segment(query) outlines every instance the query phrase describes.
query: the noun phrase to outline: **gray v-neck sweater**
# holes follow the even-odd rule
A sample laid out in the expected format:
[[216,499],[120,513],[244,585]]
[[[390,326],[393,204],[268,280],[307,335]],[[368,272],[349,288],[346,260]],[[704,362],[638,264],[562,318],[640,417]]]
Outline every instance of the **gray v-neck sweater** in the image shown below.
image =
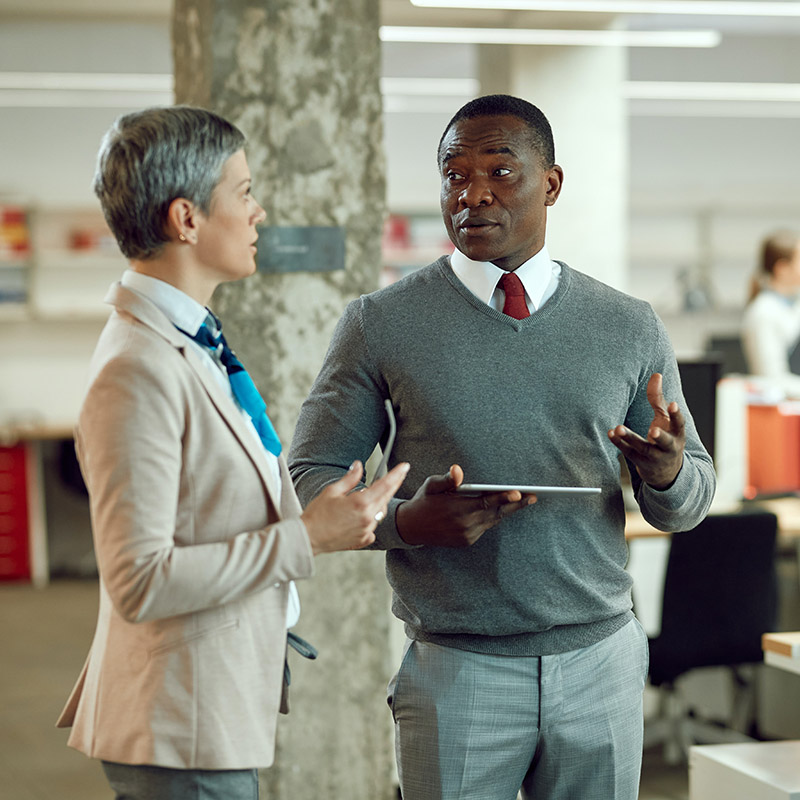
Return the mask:
[[410,547],[398,536],[392,512],[377,530],[377,546],[386,550],[386,570],[394,592],[393,609],[411,637],[474,651],[512,655],[545,655],[588,646],[615,632],[632,617],[618,452],[608,439],[607,430],[622,422],[644,436],[654,416],[645,394],[650,374],[662,372],[667,401],[677,400],[685,414],[687,439],[683,468],[668,491],[652,490],[632,471],[637,500],[646,519],[662,530],[692,529],[707,513],[715,487],[713,463],[701,444],[683,398],[676,361],[663,326],[649,304],[626,295],[564,265],[557,292],[540,310],[524,320],[515,320],[485,304],[460,283],[445,257],[390,286],[351,302],[339,322],[319,376],[301,410],[288,461],[302,503],[308,503],[327,483],[340,477],[354,459],[366,460],[386,432],[385,397],[392,400],[398,428],[391,462],[409,461],[412,469],[390,510],[412,495],[428,475],[445,473],[454,462],[463,466],[466,482],[598,486],[602,494],[578,498],[547,497],[500,522],[469,548]]

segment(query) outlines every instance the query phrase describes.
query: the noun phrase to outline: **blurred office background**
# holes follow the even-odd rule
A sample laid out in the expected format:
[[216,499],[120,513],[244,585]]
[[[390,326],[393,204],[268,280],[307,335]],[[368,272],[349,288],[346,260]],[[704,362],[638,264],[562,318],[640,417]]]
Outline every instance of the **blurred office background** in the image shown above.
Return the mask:
[[[572,28],[624,28],[629,31],[716,32],[716,46],[620,47],[613,95],[624,107],[624,127],[609,144],[608,203],[624,203],[624,213],[606,237],[613,245],[613,266],[602,264],[607,241],[590,258],[594,228],[573,225],[561,231],[558,205],[551,214],[550,253],[653,303],[667,324],[679,357],[702,354],[709,337],[737,332],[760,237],[776,227],[797,225],[800,214],[800,135],[800,61],[797,57],[800,16],[541,13],[417,8],[408,0],[381,0],[382,24],[391,27],[419,25]],[[90,186],[96,148],[109,123],[123,110],[172,101],[169,0],[142,0],[136,4],[96,0],[0,0],[0,196],[6,240],[15,235],[19,208],[25,213],[30,248],[19,252],[0,250],[0,323],[4,338],[22,336],[52,350],[50,379],[59,385],[57,396],[36,384],[36,357],[14,362],[13,346],[2,355],[16,377],[0,390],[0,421],[35,414],[57,423],[71,422],[80,400],[82,364],[106,313],[99,298],[123,263],[104,230]],[[507,46],[383,41],[382,56],[388,218],[384,261],[389,277],[426,263],[442,251],[447,239],[439,218],[435,147],[448,118],[465,100],[481,91]],[[603,137],[603,109],[559,86],[576,78],[562,75],[550,64],[539,100],[553,122],[558,158],[567,176],[560,204],[569,205],[588,165],[571,156],[570,137]],[[602,200],[582,210],[586,218],[606,214]],[[530,45],[512,49],[550,52],[559,48]],[[557,107],[560,93],[572,112]]]
[[[750,14],[729,13],[735,5],[715,0],[707,14],[595,11],[421,8],[406,0],[380,0],[381,24],[389,29],[412,26],[598,31],[678,36],[674,46],[616,46],[596,62],[590,45],[527,45],[394,41],[413,36],[386,33],[380,49],[387,192],[380,281],[385,283],[434,259],[449,246],[439,214],[435,149],[451,114],[471,96],[498,89],[523,57],[535,66],[536,52],[547,52],[540,93],[530,94],[553,122],[557,159],[566,172],[564,194],[551,214],[550,254],[651,302],[665,321],[680,359],[688,362],[704,357],[712,339],[735,340],[761,236],[778,227],[800,227],[800,15],[797,2],[753,3]],[[53,695],[67,692],[90,641],[96,584],[85,498],[70,451],[69,431],[79,407],[89,357],[106,315],[101,298],[125,265],[103,225],[90,185],[97,145],[111,122],[123,111],[172,102],[171,2],[165,0],[0,0],[0,337],[0,428],[14,445],[15,432],[38,429],[36,466],[47,535],[44,573],[0,583],[0,634],[19,643],[0,652],[0,670],[7,675],[9,720],[2,724],[6,773],[34,775],[66,788],[59,794],[21,778],[10,798],[90,797],[82,757],[65,752],[41,762],[38,735],[58,711]],[[781,561],[783,626],[800,625],[796,560],[790,549]],[[685,797],[686,765],[662,771],[653,761],[646,797]],[[787,718],[800,716],[796,692],[789,707],[775,713],[772,736],[800,736]],[[595,199],[576,213],[569,193],[593,169]],[[623,122],[610,141],[604,175],[607,97]],[[615,209],[613,230],[599,231],[592,221],[607,219],[606,199]],[[599,139],[593,164],[587,164],[579,143]],[[713,704],[719,683],[713,678],[699,691]],[[62,747],[64,736],[48,730],[47,747]],[[560,69],[551,54],[560,47],[571,50]],[[606,70],[615,83],[593,95]],[[560,206],[570,209],[570,226],[559,225]],[[600,68],[592,79],[569,72]],[[269,186],[256,186],[257,198],[269,192]],[[586,94],[573,92],[585,80]],[[573,53],[586,52],[585,65]]]

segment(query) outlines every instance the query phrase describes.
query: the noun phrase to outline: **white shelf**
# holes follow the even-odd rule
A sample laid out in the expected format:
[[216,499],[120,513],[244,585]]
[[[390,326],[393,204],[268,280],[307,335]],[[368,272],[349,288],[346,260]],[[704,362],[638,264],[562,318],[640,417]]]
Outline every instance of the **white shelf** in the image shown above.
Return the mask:
[[385,267],[402,268],[412,266],[416,266],[420,267],[425,266],[435,261],[443,255],[449,252],[446,247],[409,248],[405,248],[401,249],[397,248],[385,249],[382,254],[382,262]]
[[13,269],[28,268],[30,262],[28,258],[24,259],[15,260],[11,259],[0,259],[0,270],[5,269]]
[[125,267],[127,262],[121,253],[89,251],[65,250],[49,250],[38,253],[34,262],[34,269],[58,270],[65,269],[105,270],[119,274]]
[[60,306],[55,305],[49,306],[38,306],[30,310],[28,318],[36,319],[44,321],[85,322],[103,320],[109,316],[111,308],[103,303],[96,306],[87,306],[83,308],[77,308],[68,305]]
[[28,320],[32,317],[30,306],[26,303],[9,301],[11,302],[0,302],[0,323],[5,322],[16,322]]

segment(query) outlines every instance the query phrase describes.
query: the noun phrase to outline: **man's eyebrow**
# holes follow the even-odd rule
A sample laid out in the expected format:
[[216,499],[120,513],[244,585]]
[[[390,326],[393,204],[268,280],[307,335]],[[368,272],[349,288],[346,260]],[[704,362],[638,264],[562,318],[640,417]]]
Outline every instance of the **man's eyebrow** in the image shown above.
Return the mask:
[[[510,155],[516,157],[517,153],[514,149],[506,145],[489,146],[480,152],[491,155]],[[460,148],[457,147],[453,148],[449,148],[442,153],[442,162],[446,162],[450,159],[459,157],[464,151]]]
[[506,154],[516,156],[516,152],[511,148],[507,146],[488,147],[484,152],[488,154]]

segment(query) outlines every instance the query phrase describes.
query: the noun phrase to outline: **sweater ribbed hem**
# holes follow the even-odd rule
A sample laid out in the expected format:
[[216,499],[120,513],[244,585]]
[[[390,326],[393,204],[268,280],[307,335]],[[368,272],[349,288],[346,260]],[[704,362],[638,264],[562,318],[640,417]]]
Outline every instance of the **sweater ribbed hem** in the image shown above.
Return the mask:
[[591,623],[556,627],[545,631],[499,636],[467,634],[437,634],[414,628],[406,622],[405,626],[406,634],[410,639],[477,653],[492,655],[526,657],[551,655],[584,648],[603,640],[617,632],[633,618],[633,612],[629,610],[617,616]]

